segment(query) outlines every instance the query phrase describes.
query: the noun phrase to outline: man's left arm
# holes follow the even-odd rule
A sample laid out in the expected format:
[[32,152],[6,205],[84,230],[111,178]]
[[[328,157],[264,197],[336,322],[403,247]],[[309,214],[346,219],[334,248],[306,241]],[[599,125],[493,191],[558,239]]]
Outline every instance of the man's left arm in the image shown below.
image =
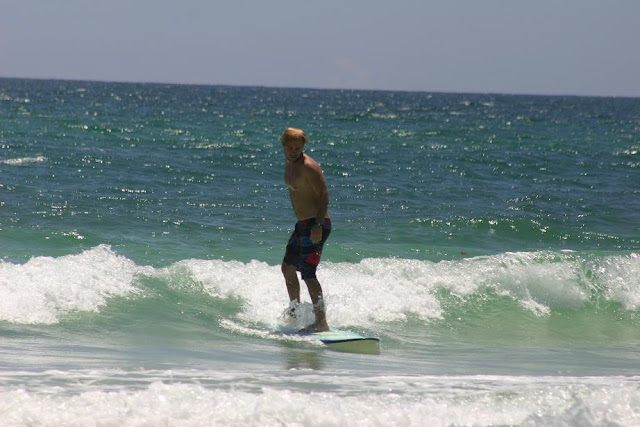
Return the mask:
[[328,211],[329,196],[324,175],[320,167],[314,164],[315,167],[311,168],[309,176],[309,180],[315,196],[318,209],[316,216],[316,223],[323,223]]
[[[327,215],[329,200],[328,190],[326,185],[326,181],[323,173],[320,167],[317,164],[309,169],[308,179],[315,197],[317,209],[316,216],[316,224],[323,224]],[[312,230],[312,240],[315,242],[320,241],[322,237],[322,227],[314,227]]]

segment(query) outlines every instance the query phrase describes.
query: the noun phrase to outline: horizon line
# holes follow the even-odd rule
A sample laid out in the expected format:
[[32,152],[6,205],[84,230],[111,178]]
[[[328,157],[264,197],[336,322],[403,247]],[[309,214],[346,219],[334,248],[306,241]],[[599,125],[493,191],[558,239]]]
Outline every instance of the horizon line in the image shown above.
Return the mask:
[[102,79],[43,77],[26,77],[4,76],[0,75],[0,79],[9,80],[24,80],[96,83],[154,85],[185,86],[231,87],[238,88],[290,89],[291,90],[316,90],[339,91],[370,92],[409,93],[464,95],[503,96],[557,97],[600,98],[640,98],[640,95],[636,96],[630,95],[594,95],[578,94],[510,92],[501,92],[489,91],[485,92],[477,91],[456,91],[436,90],[414,89],[396,89],[362,88],[323,87],[305,86],[270,85],[254,84],[205,83],[183,82],[155,81],[121,80]]

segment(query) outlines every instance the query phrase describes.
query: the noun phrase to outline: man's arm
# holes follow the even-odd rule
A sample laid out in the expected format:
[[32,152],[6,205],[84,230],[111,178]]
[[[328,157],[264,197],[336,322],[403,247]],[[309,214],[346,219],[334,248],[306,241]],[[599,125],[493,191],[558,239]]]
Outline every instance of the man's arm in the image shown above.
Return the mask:
[[316,218],[316,224],[322,224],[327,215],[329,198],[325,177],[319,165],[315,162],[309,166],[307,176],[308,181],[315,197],[317,209]]

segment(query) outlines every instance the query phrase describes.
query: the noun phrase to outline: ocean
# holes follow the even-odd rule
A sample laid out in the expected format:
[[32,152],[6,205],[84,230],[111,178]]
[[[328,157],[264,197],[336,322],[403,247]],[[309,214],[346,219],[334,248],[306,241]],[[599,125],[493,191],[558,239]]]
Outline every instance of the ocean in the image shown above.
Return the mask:
[[[0,426],[337,426],[640,425],[640,98],[624,98],[331,90],[0,79]],[[310,140],[305,150],[321,164],[327,180],[333,226],[317,275],[324,289],[329,325],[382,339],[380,355],[344,353],[328,349],[306,337],[278,333],[288,300],[279,265],[295,220],[284,181],[284,155],[278,138],[289,126],[304,128]],[[303,283],[303,308],[308,316],[312,308]]]

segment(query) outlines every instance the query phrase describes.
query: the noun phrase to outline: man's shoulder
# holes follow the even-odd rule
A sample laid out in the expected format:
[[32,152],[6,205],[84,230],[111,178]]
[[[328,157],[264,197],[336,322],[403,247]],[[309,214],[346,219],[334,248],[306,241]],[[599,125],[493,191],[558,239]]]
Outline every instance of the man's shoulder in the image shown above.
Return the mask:
[[310,170],[317,171],[321,170],[319,163],[317,162],[310,156],[305,153],[305,160],[303,165],[305,169]]

